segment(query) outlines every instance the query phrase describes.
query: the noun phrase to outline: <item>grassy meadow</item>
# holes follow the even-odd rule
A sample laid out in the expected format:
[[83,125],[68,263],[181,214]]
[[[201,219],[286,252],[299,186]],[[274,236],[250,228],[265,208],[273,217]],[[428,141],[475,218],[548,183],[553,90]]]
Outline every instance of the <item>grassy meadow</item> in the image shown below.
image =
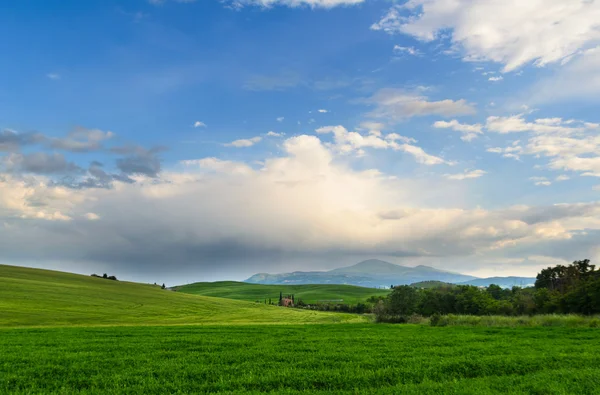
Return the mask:
[[593,329],[542,328],[495,328],[433,327],[409,325],[344,324],[340,325],[268,326],[202,326],[0,329],[0,393],[23,394],[41,393],[120,394],[205,393],[240,394],[264,392],[282,394],[311,393],[367,394],[486,394],[501,393],[524,394],[597,394],[600,389],[600,331]]
[[600,393],[600,330],[592,325],[594,318],[560,316],[526,320],[522,317],[476,319],[462,316],[449,316],[443,326],[374,324],[365,316],[299,310],[230,299],[162,290],[158,287],[42,270],[0,266],[0,394],[151,394],[178,393],[255,394],[262,393],[285,394],[366,394],[595,394]]
[[387,296],[391,290],[386,290],[346,285],[327,284],[287,285],[272,285],[254,284],[230,281],[224,281],[220,282],[201,282],[175,287],[179,292],[208,296],[226,298],[249,301],[263,301],[271,298],[273,303],[277,303],[281,291],[285,295],[294,294],[296,299],[300,299],[306,303],[311,304],[325,301],[340,300],[347,304],[355,304],[359,302],[365,302],[370,296]]
[[124,282],[60,272],[0,265],[0,327],[117,325],[166,325],[189,324],[287,324],[354,322],[365,322],[367,318],[354,315],[288,309],[247,302],[188,294],[164,290],[157,286]]

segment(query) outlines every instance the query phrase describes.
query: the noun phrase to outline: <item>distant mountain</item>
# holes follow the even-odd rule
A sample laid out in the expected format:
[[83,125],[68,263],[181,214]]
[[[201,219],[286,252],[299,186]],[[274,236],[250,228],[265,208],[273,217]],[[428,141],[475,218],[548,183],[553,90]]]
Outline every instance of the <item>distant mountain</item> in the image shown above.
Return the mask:
[[512,277],[500,277],[480,278],[462,282],[458,285],[490,286],[488,285],[494,284],[504,288],[511,288],[514,286],[524,287],[533,286],[537,278],[527,277]]
[[370,259],[350,266],[322,272],[299,272],[276,274],[259,273],[249,278],[245,282],[260,284],[348,284],[369,287],[377,287],[395,285],[403,285],[423,281],[440,281],[452,283],[457,283],[478,279],[475,277],[441,270],[426,266],[411,267],[399,265],[376,259]]

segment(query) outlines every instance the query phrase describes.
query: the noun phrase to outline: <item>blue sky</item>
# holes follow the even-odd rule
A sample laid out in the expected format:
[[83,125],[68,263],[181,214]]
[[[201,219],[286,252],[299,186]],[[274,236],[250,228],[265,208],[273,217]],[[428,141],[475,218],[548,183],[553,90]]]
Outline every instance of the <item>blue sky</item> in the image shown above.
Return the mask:
[[600,125],[600,3],[556,0],[510,4],[497,0],[413,0],[406,2],[366,0],[30,1],[0,6],[0,25],[2,62],[0,68],[0,218],[6,238],[0,262],[66,269],[81,272],[111,270],[133,279],[166,278],[175,282],[189,276],[241,279],[257,271],[320,270],[375,256],[406,265],[424,264],[479,275],[530,275],[550,264],[600,256],[596,241],[600,224]]

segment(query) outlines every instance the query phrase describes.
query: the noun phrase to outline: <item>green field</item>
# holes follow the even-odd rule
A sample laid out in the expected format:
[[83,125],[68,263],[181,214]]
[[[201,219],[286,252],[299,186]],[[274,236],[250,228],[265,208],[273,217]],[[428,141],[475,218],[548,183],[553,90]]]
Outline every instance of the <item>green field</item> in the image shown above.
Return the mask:
[[367,318],[354,315],[288,309],[247,302],[187,294],[160,289],[156,286],[109,280],[60,272],[0,265],[0,327],[15,326],[132,325],[193,324],[227,324],[262,323],[266,324],[301,323],[365,322]]
[[340,325],[198,327],[194,326],[89,328],[0,329],[0,393],[41,393],[124,394],[209,393],[236,394],[266,392],[278,393],[419,394],[598,394],[600,390],[600,331],[593,329],[540,328],[503,329],[449,327],[439,328],[425,326],[358,324]]
[[[363,316],[297,310],[243,301],[173,292],[154,286],[108,280],[64,273],[0,265],[0,394],[117,394],[210,393],[233,394],[258,393],[291,394],[304,393],[369,394],[492,394],[501,392],[519,394],[600,394],[600,330],[593,328],[565,327],[582,325],[578,317],[547,317],[545,322],[560,326],[517,328],[372,324]],[[490,317],[484,324],[521,325],[522,318],[501,319]],[[450,318],[465,325],[483,325],[468,317]]]
[[361,287],[349,285],[339,285],[321,284],[315,285],[311,284],[307,285],[267,285],[228,281],[210,283],[206,282],[196,283],[175,287],[180,292],[208,296],[250,301],[263,301],[271,298],[273,303],[277,303],[281,291],[285,295],[289,295],[294,294],[296,300],[300,299],[306,303],[311,304],[321,302],[342,300],[338,303],[354,304],[365,301],[371,296],[387,296],[390,291],[379,289]]

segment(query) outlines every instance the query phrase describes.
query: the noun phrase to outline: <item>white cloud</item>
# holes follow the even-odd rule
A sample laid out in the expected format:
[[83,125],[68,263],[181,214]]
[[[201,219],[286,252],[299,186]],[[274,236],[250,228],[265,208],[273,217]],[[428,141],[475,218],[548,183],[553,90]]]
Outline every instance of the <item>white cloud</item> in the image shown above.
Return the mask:
[[445,177],[450,180],[457,180],[462,181],[462,180],[479,178],[486,174],[487,174],[487,172],[482,170],[473,170],[471,171],[466,171],[462,173],[454,174],[446,174]]
[[535,186],[550,186],[552,183],[545,177],[541,177],[537,176],[535,177],[530,177],[529,180],[533,181]]
[[241,8],[245,6],[258,6],[267,8],[274,6],[280,6],[297,7],[306,6],[312,8],[323,8],[327,9],[339,6],[350,6],[363,3],[366,0],[232,0],[228,2],[235,8]]
[[437,101],[431,101],[425,96],[397,89],[385,88],[375,93],[367,102],[377,107],[368,115],[375,118],[385,118],[393,121],[397,121],[416,116],[438,115],[448,117],[460,115],[470,115],[476,112],[474,107],[463,99],[455,101],[449,99]]
[[197,120],[194,124],[195,129],[196,128],[201,127],[207,127],[207,126],[204,122],[198,121]]
[[413,156],[417,162],[426,165],[455,164],[438,157],[428,154],[420,147],[411,144],[416,142],[416,140],[394,133],[387,134],[383,139],[377,134],[372,133],[366,136],[362,135],[357,132],[350,132],[342,126],[330,126],[317,129],[316,132],[320,134],[333,133],[335,143],[331,146],[335,151],[344,154],[353,153],[362,157],[365,153],[364,148],[385,149],[390,149],[407,153]]
[[566,181],[570,179],[570,177],[566,175],[559,175],[561,176],[557,176],[555,179],[556,182]]
[[239,148],[250,147],[254,145],[262,140],[262,137],[258,136],[248,139],[239,139],[234,141],[230,143],[224,144],[225,146]]
[[[551,63],[562,62],[600,39],[600,2],[585,0],[533,0],[527,1],[513,0],[411,0],[402,5],[392,7],[380,21],[372,25],[371,29],[384,31],[390,34],[401,33],[411,35],[422,41],[432,41],[440,37],[449,29],[454,46],[462,50],[466,61],[493,61],[504,65],[503,71],[508,72],[532,62],[537,66],[543,66]],[[402,15],[406,11],[411,12],[413,16],[407,17]]]
[[61,76],[57,73],[49,73],[48,72],[47,77],[52,80],[57,80],[61,79]]
[[542,79],[537,83],[532,86],[531,90],[528,94],[530,102],[537,104],[543,104],[551,102],[561,102],[571,100],[589,100],[597,103],[600,96],[600,75],[598,71],[600,68],[600,46],[587,50],[556,72],[549,76]]
[[271,137],[281,137],[285,134],[281,133],[279,133],[272,131],[268,131],[270,132],[267,132],[266,136]]
[[547,118],[537,119],[531,123],[526,121],[523,114],[507,117],[493,116],[488,117],[486,123],[486,129],[491,132],[501,133],[502,134],[518,132],[552,133],[569,134],[579,133],[594,128],[595,124],[587,124],[583,122],[569,121],[565,121],[560,118]]
[[285,118],[286,117],[279,117],[275,119],[279,122],[283,122]]
[[95,221],[100,219],[100,218],[97,214],[93,213],[87,213],[83,216],[87,219],[91,221]]
[[433,128],[444,129],[450,129],[462,133],[461,139],[468,142],[473,140],[483,133],[481,124],[472,124],[474,125],[466,124],[462,124],[456,120],[452,120],[448,122],[446,121],[438,121],[433,124]]
[[504,78],[501,76],[496,76],[488,78],[489,81],[494,82],[498,82],[503,80]]
[[393,49],[394,52],[398,54],[407,54],[413,56],[421,56],[422,54],[419,50],[413,47],[407,47],[396,45],[395,45]]
[[325,109],[319,109],[318,112],[321,113],[328,113],[329,111]]
[[[15,262],[56,260],[78,262],[78,270],[85,272],[99,263],[120,271],[151,271],[163,268],[166,260],[170,262],[169,271],[193,267],[200,273],[208,272],[231,261],[248,263],[251,256],[262,262],[281,255],[302,257],[305,262],[314,254],[327,257],[350,254],[384,256],[437,257],[444,261],[454,258],[460,262],[488,259],[491,253],[511,258],[515,251],[524,256],[549,255],[556,259],[587,253],[586,241],[597,248],[592,236],[587,238],[581,233],[600,229],[600,203],[593,203],[511,208],[491,210],[482,208],[464,209],[461,197],[467,184],[449,186],[444,183],[392,178],[375,169],[359,170],[336,160],[334,153],[315,136],[304,135],[286,139],[282,155],[265,159],[260,169],[255,170],[243,162],[206,158],[186,161],[184,172],[163,172],[158,179],[131,184],[118,182],[111,190],[99,188],[76,190],[53,186],[40,177],[24,181],[5,175],[0,178],[0,222],[12,227],[0,239],[0,250]],[[79,221],[90,213],[97,215],[101,220]],[[465,266],[456,263],[446,269],[463,270]],[[429,198],[438,196],[437,207]],[[451,193],[458,187],[460,194]]]
[[544,118],[529,122],[524,119],[523,115],[508,117],[489,117],[485,126],[490,131],[504,134],[514,132],[529,133],[529,138],[525,147],[517,144],[506,148],[490,148],[487,152],[504,153],[504,156],[511,155],[530,155],[549,158],[548,167],[554,170],[562,170],[578,172],[585,176],[595,176],[600,177],[600,142],[599,125],[592,123],[575,120],[564,120],[560,118]]

